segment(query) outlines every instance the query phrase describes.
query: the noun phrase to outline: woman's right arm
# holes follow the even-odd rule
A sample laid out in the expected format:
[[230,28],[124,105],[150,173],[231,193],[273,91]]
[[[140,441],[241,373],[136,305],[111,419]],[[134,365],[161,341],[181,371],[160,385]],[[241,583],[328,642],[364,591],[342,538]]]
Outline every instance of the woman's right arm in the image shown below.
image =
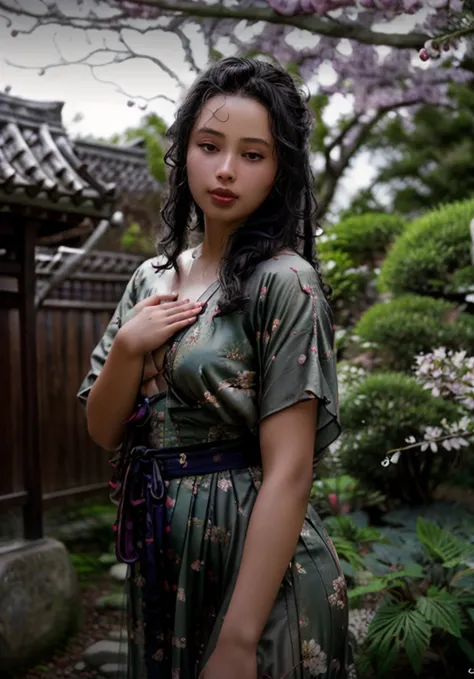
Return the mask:
[[148,298],[134,307],[134,315],[120,329],[115,336],[104,364],[90,390],[86,405],[86,411],[89,434],[96,443],[108,450],[114,450],[120,445],[123,439],[125,428],[124,422],[132,413],[141,382],[145,355],[161,346],[175,333],[194,322],[202,309],[202,305],[187,300],[180,302],[167,300],[175,300],[176,295],[162,295]]
[[115,450],[123,440],[125,428],[124,422],[130,415],[134,407],[141,380],[144,360],[143,355],[130,353],[127,349],[127,344],[120,329],[116,335],[105,363],[92,387],[87,400],[86,409],[87,422],[89,435],[99,445],[107,450]]

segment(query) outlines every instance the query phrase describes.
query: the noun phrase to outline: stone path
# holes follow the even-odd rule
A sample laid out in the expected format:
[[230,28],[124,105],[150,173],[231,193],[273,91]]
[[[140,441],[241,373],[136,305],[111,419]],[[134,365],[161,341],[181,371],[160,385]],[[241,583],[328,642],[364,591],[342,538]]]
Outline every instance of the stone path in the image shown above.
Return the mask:
[[[127,661],[126,630],[111,630],[107,639],[99,641],[90,646],[84,653],[82,661],[76,665],[75,670],[82,671],[89,668],[97,671],[106,679],[126,679],[127,673]],[[97,601],[97,606],[124,610],[125,606],[125,598],[123,593],[109,595]],[[116,563],[112,566],[109,573],[111,578],[116,582],[124,583],[128,565]]]

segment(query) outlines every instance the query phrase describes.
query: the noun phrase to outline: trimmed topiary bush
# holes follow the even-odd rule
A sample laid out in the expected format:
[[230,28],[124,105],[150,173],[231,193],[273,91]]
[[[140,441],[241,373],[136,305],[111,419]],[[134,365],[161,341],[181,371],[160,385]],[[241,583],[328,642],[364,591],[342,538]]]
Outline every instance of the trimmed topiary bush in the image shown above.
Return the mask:
[[471,245],[469,225],[474,216],[474,199],[450,204],[432,211],[409,224],[390,250],[381,269],[379,280],[380,289],[397,295],[410,292],[428,295],[442,296],[457,292],[460,283],[474,284],[474,271],[471,260]]
[[368,309],[355,327],[354,332],[362,341],[371,343],[373,351],[386,368],[405,370],[410,369],[417,354],[431,351],[433,347],[443,346],[449,349],[467,349],[471,354],[474,349],[474,316],[464,313],[456,313],[456,306],[444,300],[416,295],[405,295],[384,303],[379,303]]
[[347,306],[356,300],[364,293],[368,280],[371,276],[361,268],[357,268],[349,256],[345,252],[334,250],[323,249],[321,254],[318,249],[324,280],[331,286],[332,290],[331,303],[336,306],[340,303]]
[[348,391],[340,406],[343,431],[339,453],[343,470],[361,481],[368,490],[380,492],[392,499],[415,504],[429,501],[434,490],[447,476],[457,463],[457,454],[446,451],[432,452],[430,448],[422,453],[419,448],[402,452],[396,464],[392,463],[385,467],[381,464],[387,451],[408,445],[405,441],[409,436],[422,441],[427,427],[438,427],[444,417],[449,422],[457,422],[461,416],[459,407],[450,402],[433,396],[411,377],[402,373],[388,372],[378,372],[369,375]]
[[328,230],[328,240],[322,243],[321,256],[325,250],[338,250],[348,255],[356,266],[367,264],[376,265],[390,246],[405,228],[406,222],[402,217],[381,213],[368,213],[363,215],[346,218]]

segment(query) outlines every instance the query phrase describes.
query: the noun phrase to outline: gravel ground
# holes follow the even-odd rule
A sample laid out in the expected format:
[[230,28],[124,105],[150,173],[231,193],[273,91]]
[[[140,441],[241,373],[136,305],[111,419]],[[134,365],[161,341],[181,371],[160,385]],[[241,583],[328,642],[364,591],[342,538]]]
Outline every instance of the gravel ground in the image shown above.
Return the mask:
[[112,630],[119,630],[121,626],[123,613],[119,611],[97,609],[96,604],[97,600],[113,591],[114,585],[109,577],[106,575],[93,583],[81,588],[82,596],[83,616],[80,628],[64,647],[57,651],[54,656],[38,663],[34,668],[11,678],[14,679],[64,679],[68,678],[81,679],[95,679],[102,676],[94,669],[86,669],[82,671],[75,669],[77,664],[81,662],[84,651],[95,642],[107,639]]

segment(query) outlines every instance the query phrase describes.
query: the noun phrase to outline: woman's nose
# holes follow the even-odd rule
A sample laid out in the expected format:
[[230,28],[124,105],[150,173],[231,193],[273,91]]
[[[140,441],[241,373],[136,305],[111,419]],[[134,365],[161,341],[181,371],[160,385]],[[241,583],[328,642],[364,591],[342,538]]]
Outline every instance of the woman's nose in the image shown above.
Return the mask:
[[217,178],[223,181],[234,181],[236,176],[235,168],[231,159],[226,159],[219,167],[216,173]]

